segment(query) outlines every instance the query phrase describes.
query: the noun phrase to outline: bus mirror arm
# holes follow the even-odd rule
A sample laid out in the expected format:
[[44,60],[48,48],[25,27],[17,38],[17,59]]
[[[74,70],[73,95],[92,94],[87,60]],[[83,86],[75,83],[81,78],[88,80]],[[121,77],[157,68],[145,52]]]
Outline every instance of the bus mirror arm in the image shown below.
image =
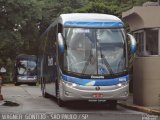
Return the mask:
[[136,51],[136,41],[133,35],[129,34],[127,34],[130,40],[130,50],[133,55]]
[[64,53],[64,39],[62,33],[58,33],[58,48],[61,53]]

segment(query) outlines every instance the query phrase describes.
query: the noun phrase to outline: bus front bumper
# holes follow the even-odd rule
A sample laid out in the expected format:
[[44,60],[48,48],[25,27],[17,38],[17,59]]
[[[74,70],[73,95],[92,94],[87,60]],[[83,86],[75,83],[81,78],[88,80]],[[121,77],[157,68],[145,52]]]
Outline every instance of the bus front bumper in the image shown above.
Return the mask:
[[16,82],[21,83],[36,83],[38,81],[36,80],[19,80]]
[[128,98],[129,92],[129,84],[128,82],[124,84],[119,84],[111,86],[83,86],[69,83],[69,84],[65,82],[61,81],[60,88],[60,96],[63,101],[76,100],[90,100],[88,101],[97,100],[126,100]]

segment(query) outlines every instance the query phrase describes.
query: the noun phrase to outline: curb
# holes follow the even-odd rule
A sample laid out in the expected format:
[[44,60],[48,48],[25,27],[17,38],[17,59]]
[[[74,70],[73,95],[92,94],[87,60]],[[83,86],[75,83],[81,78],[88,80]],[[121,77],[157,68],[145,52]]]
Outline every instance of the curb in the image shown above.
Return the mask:
[[118,102],[118,106],[119,104],[121,106],[129,109],[138,111],[143,112],[150,114],[159,115],[160,117],[160,110],[153,109],[141,106],[128,104],[126,103]]
[[3,101],[0,101],[0,106],[1,106],[5,103],[4,99]]

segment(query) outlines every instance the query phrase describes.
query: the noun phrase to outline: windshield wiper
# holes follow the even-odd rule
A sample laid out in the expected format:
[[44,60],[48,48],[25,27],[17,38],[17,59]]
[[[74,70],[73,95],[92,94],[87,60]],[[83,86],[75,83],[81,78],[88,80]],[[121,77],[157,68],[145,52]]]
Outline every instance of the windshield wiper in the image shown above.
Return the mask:
[[114,75],[113,71],[107,60],[103,54],[101,48],[99,44],[101,58],[102,60],[102,64],[104,60],[104,63],[106,67],[112,76],[113,75]]
[[90,54],[86,63],[85,64],[85,65],[82,71],[82,76],[84,74],[89,64],[89,63],[91,60],[93,56],[92,53],[92,48],[90,51]]

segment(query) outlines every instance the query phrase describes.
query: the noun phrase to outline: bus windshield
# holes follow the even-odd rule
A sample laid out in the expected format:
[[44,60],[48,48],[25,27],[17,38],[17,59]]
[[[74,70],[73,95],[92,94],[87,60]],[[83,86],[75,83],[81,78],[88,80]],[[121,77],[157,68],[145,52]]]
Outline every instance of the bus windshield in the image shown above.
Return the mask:
[[119,73],[126,71],[127,66],[125,48],[125,33],[123,28],[115,28],[107,29],[109,28],[104,29],[100,28],[65,28],[65,32],[66,48],[64,56],[64,70],[70,72],[88,75],[107,75]]
[[17,70],[19,75],[30,75],[33,76],[31,75],[36,75],[36,61],[28,60],[19,60],[17,66]]

